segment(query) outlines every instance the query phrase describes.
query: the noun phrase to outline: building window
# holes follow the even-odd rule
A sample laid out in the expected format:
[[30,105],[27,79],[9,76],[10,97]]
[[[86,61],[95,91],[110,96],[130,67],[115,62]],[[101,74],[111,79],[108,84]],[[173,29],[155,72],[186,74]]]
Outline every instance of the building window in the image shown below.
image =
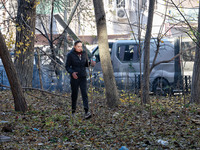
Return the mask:
[[116,2],[117,8],[124,7],[125,7],[125,0],[116,0]]
[[112,5],[113,0],[108,0],[108,4],[111,5]]

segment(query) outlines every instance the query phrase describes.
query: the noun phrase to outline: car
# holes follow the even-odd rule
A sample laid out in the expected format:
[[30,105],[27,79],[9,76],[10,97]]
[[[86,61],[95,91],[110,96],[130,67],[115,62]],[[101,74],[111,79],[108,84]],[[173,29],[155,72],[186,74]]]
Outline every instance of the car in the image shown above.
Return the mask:
[[[109,46],[111,59],[113,67],[114,74],[117,86],[121,89],[127,88],[137,90],[137,92],[140,87],[140,77],[144,77],[143,76],[144,52],[143,47],[143,40],[139,46],[139,41],[135,40],[118,40],[113,42],[109,42]],[[180,49],[178,41],[172,42],[167,39],[162,39],[159,44],[159,50],[157,54],[157,58],[155,59],[155,63],[163,62],[153,68],[150,74],[150,91],[159,94],[165,95],[176,90],[178,84],[182,85],[183,82],[182,77],[182,72],[181,68],[180,57],[173,59],[172,58],[179,53]],[[96,57],[96,64],[93,70],[93,85],[97,87],[104,86],[103,76],[102,72],[101,63],[99,55],[99,51],[98,46],[92,50],[92,55]],[[150,39],[150,67],[152,66],[157,49],[158,42],[157,39]],[[142,47],[140,52],[139,47]],[[141,59],[139,58],[141,53]]]

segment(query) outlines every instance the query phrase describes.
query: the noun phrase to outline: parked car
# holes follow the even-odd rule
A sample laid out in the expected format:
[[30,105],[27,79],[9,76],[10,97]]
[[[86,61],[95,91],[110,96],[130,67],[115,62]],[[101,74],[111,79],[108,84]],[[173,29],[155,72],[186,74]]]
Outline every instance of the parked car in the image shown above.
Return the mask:
[[[128,87],[133,89],[140,88],[140,83],[139,85],[140,77],[140,60],[139,41],[135,40],[120,40],[109,43],[110,53],[114,74],[116,81],[117,86],[120,88],[126,88]],[[182,84],[183,82],[181,77],[182,73],[180,59],[178,56],[177,58],[168,62],[161,63],[153,68],[150,74],[150,91],[156,93],[160,93],[165,94],[176,90],[178,84]],[[160,43],[159,51],[155,63],[166,61],[172,59],[175,55],[179,53],[179,46],[176,45],[180,44],[177,41],[173,43],[166,39],[163,39]],[[93,70],[93,85],[98,86],[103,86],[104,84],[102,78],[103,77],[102,72],[99,54],[98,46],[92,51],[92,55],[96,57],[96,65]],[[152,64],[156,53],[157,47],[157,39],[151,39],[150,44],[150,67]],[[144,52],[142,48],[141,53],[141,73],[143,73]],[[143,41],[140,46],[143,47]]]

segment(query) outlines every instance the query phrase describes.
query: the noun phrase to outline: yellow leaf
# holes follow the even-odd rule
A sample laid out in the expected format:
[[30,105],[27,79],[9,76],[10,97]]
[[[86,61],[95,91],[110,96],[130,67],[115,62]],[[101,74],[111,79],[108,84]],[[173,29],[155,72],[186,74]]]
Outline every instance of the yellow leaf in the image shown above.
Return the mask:
[[26,52],[26,48],[23,48],[23,53],[25,53]]
[[16,46],[19,47],[20,47],[19,43],[17,43]]
[[36,5],[40,4],[40,1],[38,1],[37,0]]
[[21,54],[21,51],[19,50],[20,51],[16,51],[16,54]]
[[30,44],[28,43],[24,44],[28,47]]
[[30,37],[26,36],[26,40],[29,40],[29,38]]
[[192,122],[198,125],[200,125],[200,120],[191,119]]
[[21,29],[20,27],[19,27],[17,27],[17,31],[19,31],[20,33]]

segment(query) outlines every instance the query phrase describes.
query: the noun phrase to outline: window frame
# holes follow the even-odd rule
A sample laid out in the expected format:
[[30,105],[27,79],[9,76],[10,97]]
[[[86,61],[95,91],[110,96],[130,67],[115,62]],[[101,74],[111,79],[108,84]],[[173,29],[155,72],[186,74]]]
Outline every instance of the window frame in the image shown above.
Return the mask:
[[[139,52],[139,45],[136,43],[127,44],[129,43],[125,44],[118,44],[117,47],[116,55],[118,60],[122,63],[130,63],[130,62],[134,63],[138,63],[140,59]],[[130,56],[130,60],[124,60],[125,57],[125,53],[124,56],[122,57],[124,57],[122,61],[119,57],[119,47],[122,46],[129,46],[128,47],[130,53],[128,54],[130,54],[133,49],[133,54],[131,58]],[[134,52],[135,54],[134,47],[137,46],[136,52],[137,58],[138,59],[134,59]],[[126,52],[126,47],[125,48],[124,53]],[[132,46],[131,48],[129,47]]]

